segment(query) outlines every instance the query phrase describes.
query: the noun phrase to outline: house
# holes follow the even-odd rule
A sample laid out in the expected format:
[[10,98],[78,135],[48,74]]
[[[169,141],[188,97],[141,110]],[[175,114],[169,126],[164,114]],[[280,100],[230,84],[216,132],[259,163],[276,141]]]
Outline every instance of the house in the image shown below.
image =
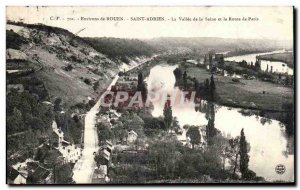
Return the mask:
[[64,146],[63,145],[58,147],[59,152],[61,153],[64,158],[64,162],[67,163],[72,162],[70,163],[75,163],[76,161],[80,159],[82,151],[79,147],[73,144],[74,145],[70,145]]
[[50,170],[43,167],[39,165],[38,167],[33,170],[33,172],[30,172],[27,179],[27,183],[30,184],[50,184],[52,183],[51,179]]
[[110,119],[116,120],[122,115],[115,110],[112,110],[109,114]]
[[111,142],[107,140],[106,141],[105,147],[107,151],[111,153],[113,149],[113,146]]
[[101,114],[99,118],[97,120],[98,123],[103,122],[107,122],[109,119],[109,115],[107,114]]
[[64,162],[66,163],[69,162],[74,163],[81,158],[81,148],[75,145],[73,145],[69,142],[65,140],[64,139],[64,133],[57,127],[57,123],[54,121],[52,124],[52,128],[54,132],[58,137],[58,146],[57,150],[61,153],[64,158]]
[[23,177],[27,178],[28,174],[28,169],[27,165],[28,163],[37,162],[33,160],[34,159],[29,158],[27,159],[23,162],[19,162],[14,165],[11,166],[20,173]]
[[138,136],[138,135],[135,131],[131,130],[128,132],[128,136],[127,141],[129,143],[131,143],[135,142]]
[[107,165],[100,165],[100,167],[95,169],[95,170],[93,174],[93,179],[100,179],[100,178],[104,179],[107,175]]
[[197,65],[198,64],[197,60],[189,59],[191,60],[186,60],[187,63],[191,63]]
[[109,115],[110,114],[101,114],[99,118],[97,119],[97,123],[101,123],[108,126],[111,126]]
[[23,174],[18,172],[17,170],[10,166],[8,166],[7,169],[7,183],[10,184],[26,184],[26,179],[28,177]]
[[54,120],[52,124],[52,129],[54,133],[58,136],[58,140],[59,146],[61,144],[64,139],[64,134],[58,127],[56,122]]
[[107,161],[111,161],[110,160],[111,153],[105,149],[103,151],[103,156]]

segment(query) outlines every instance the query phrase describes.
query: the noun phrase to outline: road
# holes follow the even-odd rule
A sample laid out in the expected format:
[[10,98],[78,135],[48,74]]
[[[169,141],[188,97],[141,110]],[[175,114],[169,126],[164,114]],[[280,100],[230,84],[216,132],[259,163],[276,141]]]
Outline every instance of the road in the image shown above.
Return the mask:
[[[84,148],[83,150],[81,159],[75,164],[73,171],[73,178],[76,183],[91,183],[93,173],[94,169],[96,166],[93,153],[98,151],[98,139],[97,130],[95,126],[96,122],[96,115],[99,111],[99,108],[101,103],[102,95],[97,102],[86,115],[85,118],[84,144]],[[111,86],[115,84],[119,77],[120,76],[116,75],[111,83],[107,89],[107,90],[111,90]]]
[[[82,184],[91,183],[94,170],[96,166],[93,153],[98,151],[99,146],[98,145],[98,139],[97,130],[95,126],[96,122],[96,115],[99,111],[99,110],[101,103],[101,99],[103,98],[103,94],[102,94],[97,102],[86,115],[85,117],[84,146],[81,159],[77,161],[73,169],[73,180],[78,184]],[[120,76],[116,75],[111,83],[107,88],[107,90],[110,90],[112,86],[116,83],[119,77]],[[140,64],[137,65],[127,70],[128,71],[140,65]],[[149,60],[146,60],[141,63],[142,64],[148,61]]]

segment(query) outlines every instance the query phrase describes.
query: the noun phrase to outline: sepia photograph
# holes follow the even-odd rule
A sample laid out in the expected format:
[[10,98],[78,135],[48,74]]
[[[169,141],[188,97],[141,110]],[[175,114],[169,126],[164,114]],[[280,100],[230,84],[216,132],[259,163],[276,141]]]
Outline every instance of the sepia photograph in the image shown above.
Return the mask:
[[239,184],[296,185],[295,82],[296,65],[294,52],[295,46],[295,10],[293,6],[6,6],[6,41],[5,57],[6,107],[6,185],[118,185],[192,185]]

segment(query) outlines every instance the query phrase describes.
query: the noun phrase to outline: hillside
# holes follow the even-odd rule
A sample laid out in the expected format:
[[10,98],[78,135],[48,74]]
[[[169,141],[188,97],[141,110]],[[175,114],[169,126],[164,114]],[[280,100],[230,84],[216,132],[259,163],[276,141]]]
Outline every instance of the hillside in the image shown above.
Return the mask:
[[131,39],[111,38],[104,37],[102,38],[85,38],[83,39],[98,51],[106,55],[110,58],[117,61],[121,61],[127,63],[129,63],[131,59],[135,59],[137,57],[148,57],[152,55],[156,52],[155,48],[140,40],[136,39]]
[[[56,137],[53,133],[52,126],[55,120],[59,128],[63,131],[65,140],[71,143],[80,144],[83,127],[84,117],[81,117],[93,104],[92,98],[96,98],[108,85],[111,81],[112,77],[119,72],[121,65],[111,60],[104,54],[100,53],[89,45],[85,41],[64,29],[40,25],[30,25],[22,23],[7,23],[6,34],[6,121],[7,145],[7,160],[9,165],[24,161],[28,158],[33,158],[38,159],[36,156],[38,149],[46,144],[55,146]],[[43,160],[39,160],[41,164],[45,164]]]
[[35,74],[44,82],[46,89],[50,92],[52,98],[60,97],[67,103],[71,105],[86,100],[90,97],[96,96],[95,89],[99,91],[103,90],[112,76],[116,74],[119,70],[119,65],[111,60],[105,55],[100,53],[80,38],[69,32],[63,29],[41,25],[14,24],[7,24],[7,61],[8,59],[7,68],[18,70],[20,65],[15,63],[14,60],[20,59],[31,62],[35,66],[39,65],[40,69]]

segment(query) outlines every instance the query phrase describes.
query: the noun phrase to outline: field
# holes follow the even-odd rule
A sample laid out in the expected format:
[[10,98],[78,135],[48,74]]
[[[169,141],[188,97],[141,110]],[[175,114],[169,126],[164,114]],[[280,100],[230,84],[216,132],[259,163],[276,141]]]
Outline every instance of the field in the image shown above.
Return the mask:
[[[233,82],[232,80],[233,78],[229,76],[224,76],[217,74],[214,75],[215,80],[217,97],[217,102],[221,104],[236,107],[252,108],[257,109],[282,111],[282,103],[293,102],[294,89],[281,85],[275,84],[268,82],[261,81],[257,79],[252,80],[240,79],[240,82]],[[210,78],[210,73],[204,69],[200,68],[196,66],[189,66],[186,70],[189,77],[195,77],[200,82],[204,81],[206,78]]]

